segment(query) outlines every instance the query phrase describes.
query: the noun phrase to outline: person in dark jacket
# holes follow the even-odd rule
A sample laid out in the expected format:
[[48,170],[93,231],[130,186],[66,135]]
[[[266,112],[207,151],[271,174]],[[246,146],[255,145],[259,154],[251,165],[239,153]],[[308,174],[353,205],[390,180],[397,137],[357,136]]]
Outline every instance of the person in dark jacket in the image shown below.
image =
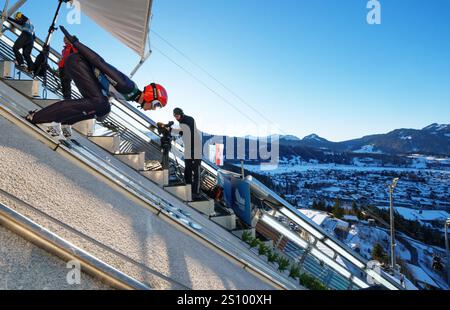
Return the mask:
[[[13,22],[21,26],[22,26],[22,33],[15,42],[13,46],[13,50],[15,57],[15,63],[20,69],[30,71],[33,69],[34,64],[31,58],[31,53],[33,48],[34,40],[35,36],[34,27],[30,20],[22,12],[17,12],[14,17]],[[24,59],[26,60],[27,66],[24,65]],[[20,53],[21,48],[23,53]]]
[[109,97],[120,97],[128,101],[134,101],[139,103],[142,109],[146,110],[155,110],[163,107],[167,104],[168,98],[166,90],[160,85],[153,83],[145,87],[142,92],[131,79],[108,63],[100,56],[88,47],[81,43],[77,37],[70,35],[64,27],[60,26],[68,41],[73,45],[77,52],[70,55],[65,61],[65,70],[73,80],[83,97],[82,99],[67,99],[56,103],[37,112],[35,111],[29,113],[27,120],[34,124],[47,124],[52,135],[61,137],[60,125],[72,125],[78,122],[95,118],[98,120],[102,120],[110,113],[111,109],[109,101]]
[[174,117],[180,124],[180,129],[172,129],[172,134],[179,134],[182,138],[184,146],[184,154],[185,168],[184,175],[186,184],[192,184],[192,196],[193,200],[197,200],[201,198],[200,194],[201,182],[202,147],[202,134],[197,128],[194,118],[184,114],[183,110],[179,108],[175,108],[173,113]]

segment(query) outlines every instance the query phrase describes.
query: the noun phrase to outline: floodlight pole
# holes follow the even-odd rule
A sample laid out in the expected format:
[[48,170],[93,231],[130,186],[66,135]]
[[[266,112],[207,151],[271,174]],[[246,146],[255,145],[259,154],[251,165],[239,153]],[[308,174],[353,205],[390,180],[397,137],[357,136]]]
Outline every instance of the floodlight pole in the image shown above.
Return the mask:
[[450,226],[450,219],[449,217],[446,221],[445,226],[445,238],[446,252],[447,260],[446,264],[447,270],[447,282],[449,286],[450,284],[450,254],[449,245],[448,234],[448,230]]
[[396,246],[395,241],[395,237],[394,218],[393,197],[394,190],[399,180],[399,178],[395,178],[389,186],[390,206],[390,224],[391,244],[391,268],[395,276],[396,265],[395,246]]

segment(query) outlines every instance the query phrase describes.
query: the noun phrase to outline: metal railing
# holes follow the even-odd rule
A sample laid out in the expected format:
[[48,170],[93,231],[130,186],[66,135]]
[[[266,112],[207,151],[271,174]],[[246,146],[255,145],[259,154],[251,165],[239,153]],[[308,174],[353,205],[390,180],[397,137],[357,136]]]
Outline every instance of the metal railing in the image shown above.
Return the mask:
[[148,286],[134,279],[100,260],[74,245],[56,235],[0,202],[0,224],[6,228],[23,237],[27,240],[37,245],[47,251],[57,256],[66,261],[77,260],[80,264],[83,270],[93,276],[102,280],[113,288],[120,289],[127,289],[150,290]]
[[[112,98],[110,102],[112,106],[112,111],[106,119],[98,124],[108,130],[120,135],[122,139],[128,141],[131,145],[130,152],[145,152],[147,160],[161,157],[161,148],[159,140],[159,136],[155,128],[157,123],[151,119],[141,111],[129,103],[119,98]],[[58,72],[54,69],[62,56],[55,50],[51,48],[49,58],[50,65],[54,70],[47,70],[45,79],[41,77],[37,77],[41,82],[45,82],[44,89],[49,91],[62,98],[62,94],[61,85]],[[14,25],[9,21],[5,21],[4,26],[5,33],[0,38],[0,55],[6,60],[13,60],[14,56],[12,49],[14,42],[6,36],[7,33],[19,36],[21,32],[20,26]],[[204,181],[202,185],[205,189],[210,189],[217,176],[217,168],[207,161],[202,161],[202,173]],[[174,142],[171,155],[171,159],[174,163],[176,157],[178,161],[182,162],[183,155],[181,151],[182,146]],[[33,51],[36,54],[41,52],[44,44],[45,43],[37,37],[35,40]],[[83,98],[76,87],[72,86],[72,98]],[[180,167],[184,168],[183,163]]]

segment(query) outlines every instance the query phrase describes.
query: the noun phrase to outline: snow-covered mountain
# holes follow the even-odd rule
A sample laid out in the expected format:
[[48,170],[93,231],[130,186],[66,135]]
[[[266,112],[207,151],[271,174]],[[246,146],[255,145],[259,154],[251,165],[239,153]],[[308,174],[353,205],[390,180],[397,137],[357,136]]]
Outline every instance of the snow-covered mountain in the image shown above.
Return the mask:
[[280,136],[279,138],[280,140],[291,141],[299,141],[301,140],[297,137],[293,135],[283,135],[285,136]]
[[327,142],[329,141],[315,134],[311,134],[311,135],[304,137],[302,141],[306,142],[313,141],[323,142]]
[[[316,134],[312,134],[301,139],[292,135],[284,135],[267,137],[260,140],[254,136],[243,137],[246,142],[246,159],[251,158],[249,149],[256,141],[272,143],[276,140],[279,141],[279,157],[288,160],[299,159],[304,162],[313,162],[331,164],[343,164],[352,165],[356,162],[366,165],[372,164],[378,166],[393,166],[408,167],[419,161],[418,157],[437,159],[436,164],[429,165],[438,168],[444,165],[446,169],[450,167],[446,160],[450,157],[450,125],[433,124],[421,129],[398,129],[385,134],[370,135],[357,139],[340,142],[332,142]],[[225,145],[224,154],[228,154],[228,147],[233,147],[235,156],[225,159],[226,162],[238,162],[237,158],[242,158],[237,153],[237,139],[230,139],[234,141],[234,146]],[[213,136],[204,134],[204,143]]]
[[450,125],[446,124],[437,124],[435,123],[431,125],[424,128],[422,129],[424,130],[436,135],[443,134],[449,136],[450,134]]
[[444,124],[433,124],[420,130],[414,129],[398,129],[385,134],[381,134],[371,135],[356,139],[340,142],[332,142],[315,134],[310,135],[301,140],[291,140],[280,139],[281,143],[289,143],[290,148],[301,147],[306,147],[324,149],[335,152],[346,152],[374,154],[404,155],[421,153],[422,154],[433,155],[450,156],[450,125]]

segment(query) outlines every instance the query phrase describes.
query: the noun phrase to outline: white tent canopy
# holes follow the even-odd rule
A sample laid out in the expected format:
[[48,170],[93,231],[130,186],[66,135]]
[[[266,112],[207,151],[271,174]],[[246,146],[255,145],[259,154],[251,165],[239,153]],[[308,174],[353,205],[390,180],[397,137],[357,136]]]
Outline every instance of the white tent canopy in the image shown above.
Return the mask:
[[149,28],[149,21],[151,14],[153,0],[78,0],[81,5],[81,11],[88,16],[95,22],[110,33],[116,38],[133,50],[144,59]]

